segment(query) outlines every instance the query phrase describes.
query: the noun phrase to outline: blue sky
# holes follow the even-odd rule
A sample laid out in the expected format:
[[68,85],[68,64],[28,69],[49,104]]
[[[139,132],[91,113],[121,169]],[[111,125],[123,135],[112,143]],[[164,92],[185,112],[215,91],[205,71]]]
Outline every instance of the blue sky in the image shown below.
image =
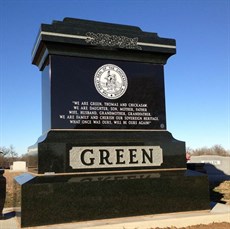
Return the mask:
[[186,142],[186,146],[191,148],[210,147],[216,144],[221,144],[225,149],[230,149],[230,66],[230,0],[224,0],[35,0],[0,0],[0,146],[8,147],[11,143],[19,154],[26,153],[27,147],[35,143],[42,132],[41,111],[41,73],[36,66],[31,65],[31,52],[41,23],[51,24],[53,20],[61,20],[65,17],[69,17],[138,26],[144,31],[158,33],[159,37],[173,38],[177,40],[177,54],[171,57],[165,67],[165,78],[167,121],[167,128],[175,138]]

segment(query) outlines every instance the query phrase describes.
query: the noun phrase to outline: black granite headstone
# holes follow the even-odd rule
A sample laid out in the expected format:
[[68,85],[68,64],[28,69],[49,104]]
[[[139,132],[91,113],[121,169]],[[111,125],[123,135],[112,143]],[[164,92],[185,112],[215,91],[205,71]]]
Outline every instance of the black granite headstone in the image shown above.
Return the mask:
[[[32,54],[32,63],[42,71],[42,127],[43,133],[36,144],[29,148],[29,171],[40,174],[20,182],[20,176],[16,179],[22,188],[21,208],[21,226],[29,226],[104,218],[181,211],[209,209],[207,176],[191,177],[186,175],[185,142],[174,139],[171,133],[167,131],[166,122],[164,80],[164,65],[169,57],[176,53],[175,39],[159,38],[156,33],[147,33],[137,27],[66,18],[62,21],[55,21],[51,24],[42,24]],[[193,192],[193,198],[187,196],[189,192]],[[60,214],[59,209],[67,203]],[[49,212],[59,212],[51,216]]]
[[30,155],[29,168],[40,173],[58,173],[109,170],[122,170],[144,169],[185,168],[185,143],[174,139],[166,129],[165,95],[164,86],[164,71],[163,67],[169,57],[176,52],[175,40],[158,37],[156,33],[149,33],[141,31],[138,27],[111,24],[67,18],[62,22],[54,21],[52,25],[42,24],[32,55],[33,64],[37,65],[42,72],[42,118],[43,134],[36,144],[29,149]]

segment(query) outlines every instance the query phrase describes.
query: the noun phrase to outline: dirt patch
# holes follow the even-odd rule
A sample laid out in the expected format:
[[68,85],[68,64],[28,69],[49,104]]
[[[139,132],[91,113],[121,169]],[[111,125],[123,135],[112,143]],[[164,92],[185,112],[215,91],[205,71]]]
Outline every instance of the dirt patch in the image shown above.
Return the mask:
[[180,228],[175,227],[171,226],[173,227],[159,228],[160,227],[154,228],[150,228],[153,229],[229,229],[230,227],[230,223],[222,222],[224,223],[213,223],[205,225],[202,224],[196,225],[185,227],[178,227]]

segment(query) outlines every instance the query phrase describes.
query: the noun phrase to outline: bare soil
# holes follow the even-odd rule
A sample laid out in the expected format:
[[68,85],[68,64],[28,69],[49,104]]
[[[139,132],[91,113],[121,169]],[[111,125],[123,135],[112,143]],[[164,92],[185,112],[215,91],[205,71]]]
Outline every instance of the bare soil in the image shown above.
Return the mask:
[[[6,183],[7,181],[6,188],[6,195],[5,208],[12,207],[13,207],[14,201],[14,196],[15,188],[16,188],[14,184],[14,177],[19,175],[23,173],[21,172],[12,172],[9,170],[5,170],[4,176],[6,177]],[[213,201],[212,196],[216,196],[214,195],[219,193],[222,198],[220,201],[230,205],[230,181],[224,181],[219,185],[211,190],[211,201],[212,199]],[[230,223],[223,222],[221,223],[214,223],[206,225],[202,225],[202,224],[185,227],[179,227],[181,228],[174,227],[158,228],[160,227],[154,228],[149,228],[152,229],[230,229]],[[216,202],[216,197],[213,197],[215,200]]]
[[154,228],[150,228],[153,229],[229,229],[230,227],[230,223],[222,222],[224,223],[213,223],[206,225],[201,224],[197,225],[190,226],[186,227],[181,227],[179,228],[175,227],[171,226],[173,227],[159,228],[160,227]]

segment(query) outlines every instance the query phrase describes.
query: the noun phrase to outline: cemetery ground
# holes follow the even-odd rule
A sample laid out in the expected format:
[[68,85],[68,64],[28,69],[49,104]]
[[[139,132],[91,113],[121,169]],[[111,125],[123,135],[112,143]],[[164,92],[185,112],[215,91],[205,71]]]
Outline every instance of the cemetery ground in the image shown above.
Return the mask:
[[[224,181],[216,187],[210,187],[211,200],[213,201],[217,201],[230,205],[230,181]],[[15,187],[13,183],[14,177],[19,175],[23,173],[21,172],[13,172],[9,170],[5,170],[4,176],[6,177],[7,185],[6,190],[7,188],[7,192],[5,204],[5,208],[9,208],[13,207],[13,200],[14,202],[13,194],[15,190],[14,189]],[[206,225],[201,225],[203,224],[193,226],[185,227],[182,228],[185,229],[229,229],[230,227],[230,223],[227,223],[223,222],[221,223],[214,223]],[[174,227],[167,227],[163,229],[179,229],[180,228]],[[152,229],[161,229],[163,228],[153,228],[149,227]],[[219,197],[221,196],[222,198]]]

